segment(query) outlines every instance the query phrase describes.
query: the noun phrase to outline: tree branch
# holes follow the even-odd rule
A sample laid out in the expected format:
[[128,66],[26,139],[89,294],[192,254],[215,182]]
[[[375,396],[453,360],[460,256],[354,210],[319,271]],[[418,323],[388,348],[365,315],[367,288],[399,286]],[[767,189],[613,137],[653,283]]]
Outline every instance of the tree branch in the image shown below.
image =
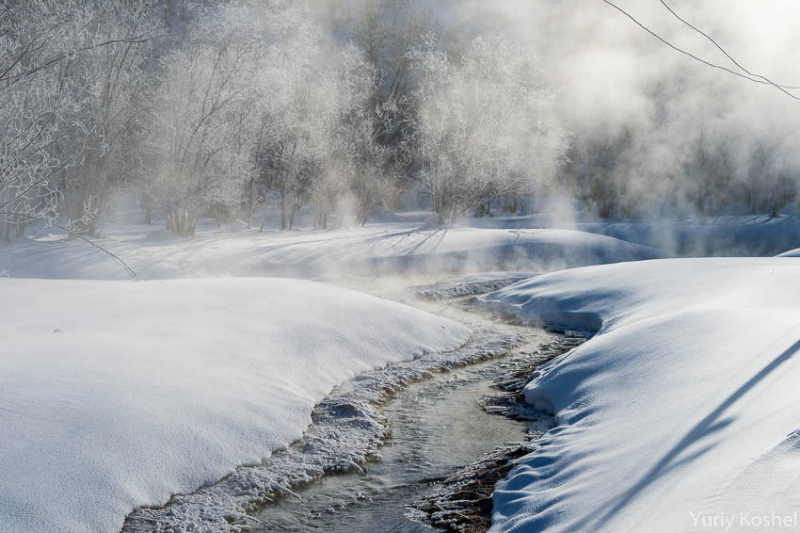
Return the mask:
[[638,26],[667,46],[678,52],[691,58],[705,65],[728,73],[743,79],[756,83],[764,85],[771,85],[791,98],[796,100],[800,100],[800,98],[789,92],[781,86],[775,84],[771,82],[756,78],[749,74],[743,74],[726,67],[711,62],[703,59],[673,44],[650,29],[640,22],[632,15],[620,7],[609,0],[601,0],[605,3],[622,13]]

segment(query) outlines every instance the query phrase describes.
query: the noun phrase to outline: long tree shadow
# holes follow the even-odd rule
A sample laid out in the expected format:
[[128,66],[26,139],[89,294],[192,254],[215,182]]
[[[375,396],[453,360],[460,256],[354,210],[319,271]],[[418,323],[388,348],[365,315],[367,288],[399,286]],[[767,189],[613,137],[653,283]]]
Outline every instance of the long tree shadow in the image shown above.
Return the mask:
[[399,248],[403,241],[415,235],[424,235],[414,243],[413,243],[409,249],[403,252],[404,255],[413,255],[419,249],[431,240],[438,236],[438,241],[433,244],[431,249],[428,253],[435,251],[444,239],[448,232],[447,227],[422,230],[418,229],[385,235],[379,235],[369,239],[371,249],[377,246],[387,247],[385,242],[396,236],[401,236],[403,237],[388,245],[389,249]]
[[632,487],[623,495],[619,502],[608,511],[597,519],[595,531],[601,529],[615,516],[640,495],[646,488],[654,483],[661,477],[676,467],[686,464],[698,458],[715,446],[710,442],[698,451],[680,460],[677,459],[687,448],[703,439],[712,435],[732,422],[732,419],[721,419],[725,412],[740,400],[758,384],[781,365],[793,357],[800,349],[800,339],[792,345],[736,390],[715,409],[695,426],[668,452]]

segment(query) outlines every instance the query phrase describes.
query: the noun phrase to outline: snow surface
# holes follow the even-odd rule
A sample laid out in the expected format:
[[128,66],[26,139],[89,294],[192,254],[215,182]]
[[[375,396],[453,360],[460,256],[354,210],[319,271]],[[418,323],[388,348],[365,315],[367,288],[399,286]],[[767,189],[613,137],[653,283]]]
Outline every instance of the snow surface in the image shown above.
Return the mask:
[[[279,276],[326,279],[363,286],[365,275],[402,274],[406,285],[433,274],[515,269],[528,272],[665,257],[653,244],[675,252],[724,253],[775,232],[767,247],[794,240],[791,221],[755,221],[753,229],[699,227],[665,228],[666,236],[647,225],[578,225],[588,230],[514,228],[526,219],[470,221],[484,226],[432,227],[410,216],[357,228],[279,232],[201,227],[195,239],[176,238],[159,227],[138,224],[141,213],[133,211],[106,228],[99,243],[124,259],[145,278],[173,280],[148,282],[0,280],[0,297],[16,304],[0,310],[0,333],[4,340],[0,371],[0,525],[3,533],[116,531],[133,508],[143,523],[222,523],[237,506],[275,485],[319,471],[320,464],[298,471],[241,468],[225,482],[179,498],[164,510],[140,509],[220,480],[241,465],[258,464],[299,437],[308,426],[312,409],[336,385],[362,372],[426,352],[450,350],[468,338],[468,327],[407,307],[324,284],[248,277]],[[793,356],[800,336],[800,267],[788,258],[647,261],[577,269],[533,278],[482,298],[485,303],[524,319],[599,332],[590,342],[539,371],[525,393],[529,403],[555,412],[560,424],[496,491],[495,531],[688,531],[717,516],[742,520],[739,514],[791,513],[800,500],[799,484],[790,473],[800,467],[800,409],[795,400],[800,369]],[[0,245],[0,277],[115,280],[128,278],[126,271],[93,246],[40,226],[21,242]],[[478,294],[531,275],[510,272],[457,278],[416,289],[419,295],[435,298]],[[398,281],[381,275],[389,295]]]
[[487,228],[561,228],[601,234],[632,243],[660,249],[668,255],[694,257],[721,256],[773,256],[785,250],[800,246],[800,219],[795,209],[776,217],[755,214],[708,216],[693,218],[632,221],[628,219],[614,220],[598,219],[594,214],[585,212],[572,212],[568,208],[529,215],[500,215],[492,218],[474,219],[469,224]]
[[[245,229],[234,231],[205,228],[194,238],[178,238],[155,226],[122,223],[108,228],[98,243],[120,257],[146,279],[165,279],[199,277],[240,277],[279,276],[333,280],[352,275],[460,272],[478,272],[492,270],[555,270],[569,267],[667,257],[658,250],[601,235],[570,230],[548,229],[483,229],[467,227],[429,227],[411,223],[376,224],[363,228],[341,228],[318,231],[259,232]],[[9,244],[0,243],[0,276],[57,279],[129,279],[130,275],[107,255],[80,239],[67,239],[48,230],[29,239]]]
[[485,294],[496,291],[510,285],[535,276],[535,273],[513,272],[488,272],[439,281],[431,284],[411,288],[417,295],[425,299],[434,300],[452,299],[461,297]]
[[797,398],[800,368],[800,264],[785,258],[718,258],[661,260],[583,268],[540,276],[482,297],[483,302],[531,322],[549,322],[564,326],[598,330],[590,341],[538,371],[524,393],[529,404],[554,412],[559,425],[539,442],[537,451],[525,458],[496,489],[493,532],[649,531],[770,530],[800,527],[795,511],[800,505],[800,406]]
[[534,329],[531,334],[518,335],[500,328],[475,325],[471,340],[453,351],[431,353],[411,361],[398,363],[360,375],[336,388],[312,412],[313,423],[300,440],[296,441],[284,452],[274,454],[260,465],[241,468],[220,482],[192,493],[176,496],[164,507],[138,509],[126,519],[123,533],[149,533],[202,531],[206,533],[241,533],[243,524],[253,525],[253,519],[242,514],[242,509],[249,510],[265,505],[269,498],[291,495],[291,489],[317,480],[326,473],[363,472],[368,459],[379,456],[378,449],[391,433],[387,419],[377,407],[409,383],[430,377],[433,372],[456,370],[459,366],[471,364],[508,353],[513,347],[524,348],[548,338],[542,331]]
[[796,248],[785,252],[778,255],[777,257],[800,257],[800,248]]
[[341,288],[305,281],[262,279],[168,281],[157,282],[0,280],[0,299],[14,304],[0,306],[0,335],[3,339],[0,380],[0,529],[5,533],[97,533],[118,531],[126,514],[138,506],[165,503],[171,494],[190,491],[230,474],[238,464],[257,464],[302,435],[309,423],[312,408],[338,384],[364,371],[433,351],[447,350],[464,343],[470,332],[465,326],[405,306]]
[[602,234],[631,242],[659,248],[670,254],[693,257],[716,256],[773,256],[781,251],[800,245],[800,218],[795,215],[771,218],[765,215],[739,215],[735,216],[707,217],[696,220],[674,221],[663,221],[644,223],[620,222],[601,222],[576,224],[575,229]]

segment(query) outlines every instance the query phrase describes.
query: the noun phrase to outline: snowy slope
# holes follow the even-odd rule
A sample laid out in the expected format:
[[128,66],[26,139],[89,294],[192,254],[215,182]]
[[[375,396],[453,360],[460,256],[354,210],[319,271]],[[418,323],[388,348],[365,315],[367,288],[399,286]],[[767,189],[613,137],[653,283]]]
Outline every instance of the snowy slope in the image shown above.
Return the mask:
[[676,259],[583,268],[537,277],[483,297],[485,303],[498,306],[529,321],[549,321],[568,326],[600,329],[592,340],[538,372],[525,392],[528,402],[556,413],[559,425],[542,439],[539,449],[524,460],[496,490],[493,532],[649,531],[760,530],[777,531],[776,522],[800,527],[795,511],[800,507],[800,282],[800,263],[787,258],[735,259]]
[[800,248],[796,248],[782,253],[776,257],[800,257]]
[[236,465],[257,463],[300,436],[310,421],[310,410],[333,386],[363,371],[432,351],[450,349],[465,341],[469,333],[462,325],[398,304],[343,289],[311,282],[267,279],[207,280],[156,282],[0,280],[0,299],[14,304],[0,306],[0,473],[0,530],[5,533],[97,533],[118,531],[126,514],[139,505],[164,503],[172,493],[189,491],[227,475]]
[[694,218],[668,219],[658,219],[649,221],[613,220],[598,220],[592,212],[576,211],[561,206],[561,210],[549,210],[530,215],[499,215],[492,218],[473,219],[470,224],[486,228],[501,228],[505,229],[538,227],[570,229],[604,235],[632,243],[657,248],[671,255],[693,257],[724,256],[773,256],[785,250],[800,246],[800,218],[794,209],[787,209],[786,213],[775,217],[754,214],[707,216]]
[[800,219],[796,216],[782,216],[774,218],[765,215],[709,217],[697,220],[677,221],[664,221],[645,223],[619,222],[615,223],[583,223],[574,225],[576,229],[605,235],[631,242],[656,247],[674,255],[695,257],[714,256],[773,256],[781,251],[800,245]]
[[[531,230],[421,227],[415,224],[392,223],[360,228],[259,233],[255,230],[226,231],[207,228],[192,239],[177,238],[153,226],[122,224],[107,230],[107,236],[97,241],[127,262],[146,279],[234,276],[263,276],[278,275],[291,277],[337,279],[344,275],[382,273],[427,273],[448,271],[525,270],[553,270],[568,267],[666,257],[660,251],[606,236],[569,230],[543,229]],[[83,241],[45,233],[40,236],[10,244],[0,244],[0,276],[58,279],[128,279],[128,273],[102,252]]]

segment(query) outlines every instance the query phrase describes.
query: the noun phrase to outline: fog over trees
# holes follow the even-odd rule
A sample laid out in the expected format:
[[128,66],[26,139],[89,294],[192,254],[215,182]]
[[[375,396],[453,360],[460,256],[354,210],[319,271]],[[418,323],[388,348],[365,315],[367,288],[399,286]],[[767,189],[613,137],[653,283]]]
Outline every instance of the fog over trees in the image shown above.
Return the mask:
[[[671,57],[666,63],[656,42],[644,68],[617,48],[620,64],[596,73],[591,46],[581,48],[580,28],[566,28],[568,17],[547,2],[508,2],[495,9],[473,2],[405,0],[151,0],[6,0],[0,8],[0,240],[15,240],[34,222],[56,223],[79,235],[97,236],[104,221],[114,219],[118,198],[130,192],[140,196],[144,223],[160,223],[177,235],[192,236],[201,217],[214,217],[220,226],[239,221],[256,228],[292,229],[301,208],[313,209],[313,224],[323,229],[346,214],[362,225],[378,212],[403,209],[410,192],[433,211],[436,223],[448,224],[462,217],[528,210],[534,197],[556,193],[581,201],[599,217],[634,217],[696,213],[707,215],[733,210],[775,214],[796,199],[799,172],[791,132],[774,130],[775,117],[785,116],[788,98]],[[613,24],[597,23],[597,33],[604,38],[623,21],[595,6]],[[649,37],[627,27],[624,36],[608,37],[609,46]],[[758,95],[750,108],[741,95],[752,89]],[[596,102],[586,99],[587,87],[602,95]]]

